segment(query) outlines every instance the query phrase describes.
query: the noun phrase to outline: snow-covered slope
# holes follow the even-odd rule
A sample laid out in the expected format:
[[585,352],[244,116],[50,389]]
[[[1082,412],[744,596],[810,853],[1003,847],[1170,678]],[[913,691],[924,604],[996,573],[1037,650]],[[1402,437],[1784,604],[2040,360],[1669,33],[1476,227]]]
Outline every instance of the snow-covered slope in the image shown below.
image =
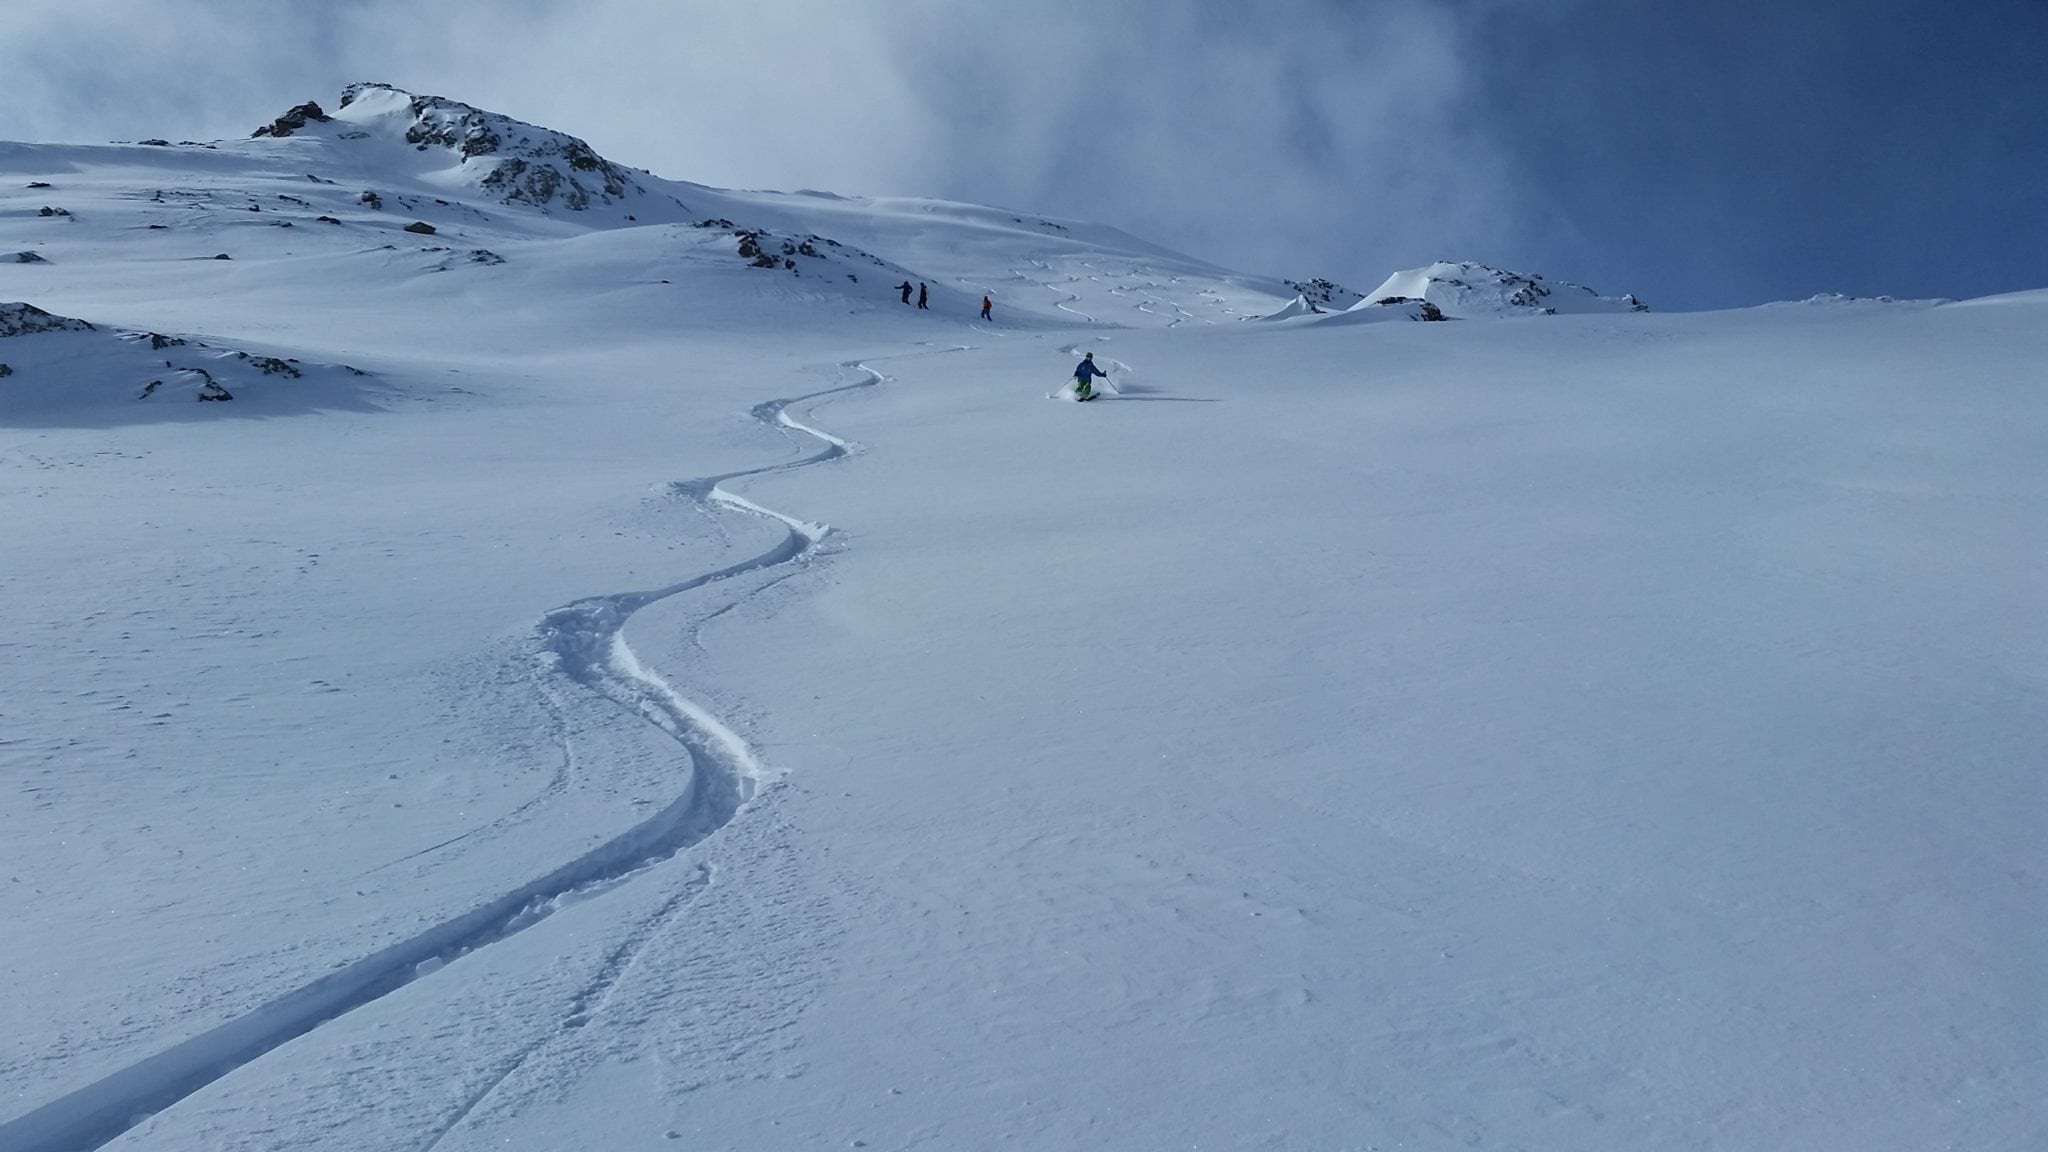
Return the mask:
[[180,401],[242,401],[242,407],[277,414],[359,402],[357,381],[367,374],[346,366],[304,364],[296,359],[212,346],[203,341],[148,332],[110,332],[78,319],[54,316],[29,304],[0,302],[0,379],[8,380],[0,394],[7,423],[30,424],[46,420],[90,419],[133,400],[160,405]]
[[[382,85],[355,85],[332,110],[311,102],[291,109],[246,140],[174,145],[56,146],[0,144],[0,175],[27,182],[0,188],[0,220],[22,221],[46,206],[56,214],[10,232],[9,246],[53,263],[113,255],[103,241],[116,241],[123,259],[149,261],[227,257],[239,262],[369,257],[386,263],[395,284],[408,273],[447,270],[479,251],[517,263],[524,245],[569,246],[614,262],[609,274],[619,281],[679,279],[669,258],[744,268],[754,283],[743,293],[801,298],[814,308],[873,311],[902,306],[894,286],[926,284],[932,308],[952,315],[977,314],[982,296],[991,297],[999,327],[1104,323],[1134,326],[1230,323],[1271,314],[1299,293],[1281,281],[1234,273],[1100,225],[943,201],[724,190],[659,178],[600,156],[580,139],[440,97],[420,96]],[[631,243],[609,243],[603,232],[630,231]]]
[[[1426,275],[1410,299],[1318,316],[1298,287],[1230,272],[1097,225],[937,201],[724,191],[578,164],[573,138],[381,87],[239,142],[91,147],[0,144],[0,251],[41,254],[1,272],[0,426],[0,1148],[10,1152],[324,1152],[704,1148],[2028,1148],[2040,1143],[2043,674],[2048,295],[1659,316],[1622,310],[1529,323],[1408,323],[1463,300]],[[1085,351],[1114,376],[1099,404],[1049,401]],[[1527,312],[1510,280],[1460,272],[1476,316]],[[551,197],[493,176],[507,158],[556,167]]]
[[1428,301],[1450,318],[1467,318],[1570,313],[1604,313],[1649,311],[1635,296],[1603,297],[1585,286],[1507,271],[1471,262],[1438,262],[1428,266],[1394,273],[1374,291],[1365,295],[1354,308],[1371,308],[1376,302],[1407,299]]

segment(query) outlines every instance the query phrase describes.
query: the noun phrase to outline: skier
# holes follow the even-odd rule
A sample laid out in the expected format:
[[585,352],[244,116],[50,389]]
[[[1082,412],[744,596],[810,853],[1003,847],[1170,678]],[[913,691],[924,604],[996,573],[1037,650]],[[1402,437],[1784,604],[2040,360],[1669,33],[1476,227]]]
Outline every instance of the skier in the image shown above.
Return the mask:
[[911,301],[912,285],[907,281],[895,287],[901,292],[902,302],[907,306]]
[[927,309],[927,287],[923,282],[919,282],[918,291],[917,307],[920,309]]
[[1086,401],[1095,398],[1092,382],[1093,378],[1108,379],[1108,374],[1095,365],[1092,351],[1085,354],[1083,359],[1075,368],[1075,400]]
[[981,303],[981,318],[985,321],[991,320],[992,301],[986,294]]

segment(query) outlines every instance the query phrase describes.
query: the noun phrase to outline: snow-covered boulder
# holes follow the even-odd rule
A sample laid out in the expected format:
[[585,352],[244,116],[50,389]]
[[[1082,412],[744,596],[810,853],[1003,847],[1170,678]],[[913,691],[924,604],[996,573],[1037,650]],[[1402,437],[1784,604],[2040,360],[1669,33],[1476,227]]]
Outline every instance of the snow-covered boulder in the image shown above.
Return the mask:
[[1648,307],[1632,295],[1609,298],[1581,285],[1563,281],[1549,281],[1538,275],[1522,274],[1471,262],[1437,262],[1426,267],[1396,272],[1352,308],[1370,308],[1382,301],[1425,300],[1451,318],[1468,318],[1571,313],[1608,313],[1649,311]]

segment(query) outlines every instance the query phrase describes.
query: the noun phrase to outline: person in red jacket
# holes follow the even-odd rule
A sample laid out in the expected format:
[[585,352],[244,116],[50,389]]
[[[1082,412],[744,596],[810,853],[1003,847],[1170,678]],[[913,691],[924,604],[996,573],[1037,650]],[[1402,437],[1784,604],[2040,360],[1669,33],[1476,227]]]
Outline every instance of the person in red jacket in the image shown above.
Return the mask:
[[981,318],[986,321],[991,320],[992,301],[986,294],[981,303]]

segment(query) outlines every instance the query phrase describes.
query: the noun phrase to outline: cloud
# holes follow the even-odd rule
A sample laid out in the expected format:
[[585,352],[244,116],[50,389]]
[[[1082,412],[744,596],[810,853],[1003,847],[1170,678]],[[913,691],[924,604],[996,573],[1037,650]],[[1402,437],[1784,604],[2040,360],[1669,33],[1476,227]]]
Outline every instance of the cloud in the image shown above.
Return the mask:
[[753,0],[741,4],[667,0],[345,0],[317,6],[254,0],[71,0],[59,9],[12,12],[0,59],[11,93],[0,113],[0,139],[80,139],[239,136],[300,99],[333,100],[343,83],[366,78],[453,97],[585,137],[608,156],[675,178],[742,187],[816,187],[851,193],[938,195],[1103,220],[1171,245],[1250,270],[1374,279],[1394,264],[1485,252],[1515,229],[1513,180],[1471,114],[1467,30],[1456,5],[1426,1],[1127,4],[1058,0],[1000,6],[933,0]]

